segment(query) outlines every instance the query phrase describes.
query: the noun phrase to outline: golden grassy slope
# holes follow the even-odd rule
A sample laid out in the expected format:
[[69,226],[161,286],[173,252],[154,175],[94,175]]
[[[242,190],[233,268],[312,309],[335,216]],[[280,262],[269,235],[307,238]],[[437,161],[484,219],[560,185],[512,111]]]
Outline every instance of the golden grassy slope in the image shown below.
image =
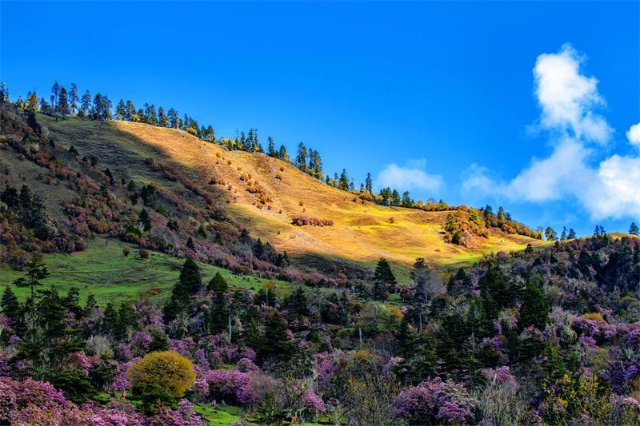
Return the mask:
[[[318,257],[368,264],[382,257],[403,265],[409,265],[418,257],[423,257],[431,263],[445,265],[467,262],[479,258],[486,253],[524,249],[528,243],[541,244],[538,240],[494,231],[488,239],[475,238],[470,249],[445,243],[441,233],[447,212],[426,212],[412,209],[383,207],[370,203],[364,203],[353,195],[328,186],[301,172],[289,164],[262,154],[254,154],[238,151],[229,151],[217,145],[204,142],[182,131],[128,122],[112,122],[107,125],[74,119],[58,122],[43,117],[44,124],[73,140],[71,133],[80,131],[98,133],[105,145],[96,150],[102,164],[114,162],[115,170],[135,179],[147,180],[152,177],[137,173],[137,164],[150,157],[177,165],[191,178],[205,184],[209,183],[226,192],[228,201],[227,210],[237,220],[247,225],[252,234],[270,242],[280,249],[285,249],[293,258],[304,257],[306,261]],[[292,217],[304,215],[333,220],[334,225],[325,227],[295,226],[291,224]],[[263,188],[257,193],[250,193],[247,188]],[[103,161],[104,155],[114,157]],[[160,186],[168,186],[167,182],[160,182]],[[265,203],[258,202],[261,194]]]

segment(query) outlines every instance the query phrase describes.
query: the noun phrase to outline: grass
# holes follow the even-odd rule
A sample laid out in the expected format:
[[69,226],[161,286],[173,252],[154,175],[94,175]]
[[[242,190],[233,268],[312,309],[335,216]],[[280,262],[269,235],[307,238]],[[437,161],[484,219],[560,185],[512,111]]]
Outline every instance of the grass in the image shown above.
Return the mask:
[[[215,408],[209,405],[194,405],[194,411],[200,416],[208,421],[209,426],[229,426],[240,422],[242,418],[246,415],[240,407],[229,405],[221,405]],[[303,423],[302,426],[322,426],[322,423]],[[248,417],[248,425],[254,425],[257,423],[252,423]]]
[[[51,275],[42,281],[46,286],[53,285],[64,294],[72,287],[78,287],[83,300],[90,294],[94,295],[99,303],[133,301],[145,295],[156,301],[165,299],[178,279],[180,267],[185,260],[151,252],[148,259],[139,258],[134,247],[129,244],[114,240],[98,239],[90,244],[87,250],[70,255],[48,255],[43,259]],[[237,288],[247,288],[257,291],[267,280],[249,276],[234,275],[228,270],[200,263],[203,279],[206,283],[216,272],[220,272],[230,285]],[[23,276],[23,273],[4,268],[0,270],[0,291],[19,277]],[[28,288],[13,288],[19,298],[24,299],[28,296]],[[274,281],[280,293],[288,291],[288,283],[281,281]],[[123,250],[127,246],[131,252],[127,258],[123,254]]]
[[[194,411],[200,416],[207,420],[210,426],[226,426],[234,424],[240,421],[244,415],[243,411],[240,407],[227,405],[222,405],[215,408],[209,405],[194,405]],[[252,422],[247,424],[253,424]]]

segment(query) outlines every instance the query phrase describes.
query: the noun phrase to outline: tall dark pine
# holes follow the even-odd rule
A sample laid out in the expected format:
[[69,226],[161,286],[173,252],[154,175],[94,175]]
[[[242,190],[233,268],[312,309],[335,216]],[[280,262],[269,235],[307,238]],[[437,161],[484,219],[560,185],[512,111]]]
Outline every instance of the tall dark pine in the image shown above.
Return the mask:
[[306,172],[307,170],[307,160],[308,152],[306,148],[303,143],[304,142],[300,142],[298,146],[298,151],[296,155],[295,162],[295,166],[300,170]]
[[374,274],[374,278],[373,297],[378,300],[386,300],[389,293],[395,293],[397,282],[388,262],[386,259],[382,258],[378,262]]
[[542,280],[540,276],[527,284],[520,309],[520,316],[518,324],[521,329],[524,329],[530,326],[536,327],[540,330],[544,330],[548,320],[549,308],[549,304],[542,288]]
[[276,157],[279,155],[278,154],[275,148],[275,144],[273,139],[270,135],[268,138],[268,150],[267,152],[270,157]]
[[629,234],[634,235],[639,235],[640,231],[639,227],[638,226],[635,222],[632,222],[629,229]]
[[55,109],[58,105],[58,101],[61,87],[59,83],[55,81],[52,87],[52,107]]
[[35,300],[35,293],[36,287],[42,286],[41,280],[47,277],[49,273],[46,267],[35,254],[26,265],[26,277],[19,278],[13,283],[18,287],[25,287],[30,289],[30,297],[31,301]]
[[344,191],[348,191],[349,189],[349,181],[346,169],[343,169],[340,176],[338,183],[338,188]]
[[283,145],[281,145],[278,152],[278,158],[284,161],[289,161],[289,156],[286,147]]
[[14,330],[16,330],[16,326],[22,322],[22,309],[18,299],[11,288],[12,287],[6,287],[4,292],[0,301],[0,308],[2,312],[9,320],[10,324]]
[[0,82],[0,104],[4,103],[9,101],[9,91],[7,86],[5,82]]
[[127,111],[126,106],[122,98],[117,105],[116,107],[115,114],[115,119],[118,120],[125,120],[127,116]]
[[71,83],[71,88],[69,94],[69,98],[71,114],[77,114],[78,110],[78,104],[79,98],[78,93],[78,89],[75,83]]
[[68,100],[67,91],[65,87],[61,87],[59,91],[59,97],[58,101],[57,110],[58,114],[64,118],[70,115],[70,110]]
[[179,282],[186,289],[190,295],[194,295],[202,289],[202,280],[200,272],[200,269],[196,263],[191,257],[187,257],[185,262],[180,273]]
[[429,301],[429,294],[427,289],[428,273],[429,273],[424,258],[417,258],[410,275],[415,284],[415,295],[412,301],[411,316],[419,325],[421,331],[426,313]]
[[371,175],[370,173],[367,173],[367,176],[365,180],[365,189],[372,194],[373,194],[373,184],[372,180]]

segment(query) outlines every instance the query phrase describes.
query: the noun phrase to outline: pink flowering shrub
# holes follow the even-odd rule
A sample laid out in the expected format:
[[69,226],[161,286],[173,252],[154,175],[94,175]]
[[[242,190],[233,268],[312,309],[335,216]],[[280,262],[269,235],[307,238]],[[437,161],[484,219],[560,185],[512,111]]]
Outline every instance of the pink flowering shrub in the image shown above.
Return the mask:
[[473,419],[478,402],[470,396],[464,386],[450,381],[444,382],[439,379],[423,382],[414,387],[405,388],[396,398],[394,403],[397,416],[404,418],[412,423],[425,424],[433,424],[448,423],[452,424],[469,422]]
[[490,384],[503,384],[513,386],[515,387],[517,385],[515,377],[511,373],[509,366],[503,366],[492,369],[483,369],[480,371]]
[[304,393],[303,400],[304,406],[311,411],[317,413],[326,413],[326,408],[324,402],[319,396],[312,391],[309,390]]
[[[19,381],[4,377],[0,377],[0,424],[10,424],[20,426],[56,426],[79,425],[114,426],[145,426],[150,423],[146,422],[143,416],[136,413],[131,405],[124,405],[120,406],[113,404],[105,407],[90,403],[80,407],[64,398],[63,394],[48,383],[30,379]],[[197,426],[198,423],[182,423],[186,426]]]
[[209,392],[209,396],[216,401],[223,401],[230,403],[240,402],[240,396],[243,392],[245,387],[249,381],[249,374],[235,369],[231,370],[211,370],[207,372],[203,379],[208,383]]

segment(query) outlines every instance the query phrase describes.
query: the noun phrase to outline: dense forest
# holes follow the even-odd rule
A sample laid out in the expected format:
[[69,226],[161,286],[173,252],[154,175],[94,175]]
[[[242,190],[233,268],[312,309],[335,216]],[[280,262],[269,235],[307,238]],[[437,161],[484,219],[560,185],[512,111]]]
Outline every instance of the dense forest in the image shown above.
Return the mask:
[[[81,302],[74,290],[65,296],[40,285],[48,271],[35,258],[26,265],[25,275],[15,285],[29,287],[31,296],[21,304],[9,288],[2,296],[2,420],[20,424],[35,424],[42,419],[61,418],[68,424],[98,417],[107,424],[119,424],[112,417],[126,418],[126,424],[200,424],[192,404],[230,404],[244,408],[247,421],[270,424],[318,420],[334,424],[578,424],[636,424],[640,417],[640,303],[637,296],[640,277],[640,242],[634,238],[613,239],[605,235],[562,243],[546,249],[493,257],[471,268],[444,275],[425,266],[423,258],[416,261],[412,273],[412,285],[398,285],[386,261],[379,261],[373,282],[354,289],[328,292],[296,286],[283,300],[266,288],[257,293],[231,289],[220,275],[204,278],[196,264],[187,257],[169,300],[162,308],[144,299],[132,304],[98,306],[93,297]],[[398,303],[389,303],[389,294],[400,294]]]
[[[213,128],[150,104],[137,110],[130,101],[120,101],[114,109],[108,97],[55,85],[49,102],[33,92],[11,104],[5,86],[0,92],[0,152],[18,160],[0,162],[2,177],[26,174],[32,164],[48,170],[33,181],[41,183],[56,179],[75,197],[57,207],[27,185],[5,185],[0,190],[0,261],[21,273],[0,299],[0,425],[199,425],[218,421],[233,406],[236,424],[306,424],[399,425],[463,424],[501,425],[520,424],[638,424],[640,420],[640,243],[635,223],[626,235],[610,235],[599,225],[590,238],[578,238],[572,229],[534,231],[514,221],[504,209],[451,207],[443,203],[418,203],[387,187],[374,196],[370,175],[358,192],[346,174],[325,178],[319,153],[300,144],[293,160],[269,138],[266,154],[291,162],[301,170],[368,202],[448,212],[442,235],[451,245],[464,245],[469,235],[481,235],[491,228],[556,242],[518,252],[487,255],[477,264],[452,269],[433,266],[427,258],[416,258],[407,280],[399,278],[388,261],[380,258],[373,271],[358,269],[302,271],[290,267],[288,254],[259,239],[220,206],[224,204],[218,193],[168,165],[149,162],[148,169],[186,187],[184,198],[176,198],[159,186],[120,178],[94,157],[85,157],[75,148],[61,146],[38,121],[38,114],[89,120],[129,120],[184,130],[209,142],[262,155],[257,129],[234,140],[215,137]],[[97,236],[120,240],[137,248],[141,261],[153,251],[181,259],[179,278],[161,303],[144,297],[134,302],[100,303],[94,294],[82,299],[78,287],[63,293],[48,280],[47,254],[80,252]],[[274,285],[264,285],[257,291],[231,286],[220,273],[206,274],[197,262],[216,265],[234,273],[286,281],[288,290],[280,293]]]

